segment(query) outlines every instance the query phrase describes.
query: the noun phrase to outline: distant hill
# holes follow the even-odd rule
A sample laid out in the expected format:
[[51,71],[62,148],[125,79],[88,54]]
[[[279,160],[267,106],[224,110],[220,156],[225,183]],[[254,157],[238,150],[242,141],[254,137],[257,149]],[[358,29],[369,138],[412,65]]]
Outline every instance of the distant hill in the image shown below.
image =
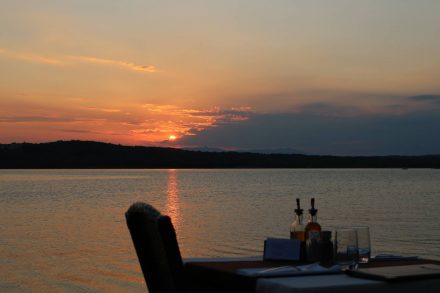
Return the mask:
[[171,148],[132,146],[126,146],[90,141],[58,141],[54,142],[36,144],[26,143],[0,144],[0,168],[4,169],[9,168],[440,168],[440,155],[412,156],[372,156],[368,157],[356,156],[323,156],[292,154],[267,154],[232,152],[209,152],[193,151]]
[[[234,152],[245,153],[250,153],[271,154],[305,154],[304,152],[289,148],[275,148],[270,149],[241,149],[233,150]],[[231,152],[231,150],[221,149],[223,148],[217,148],[204,146],[202,147],[191,147],[184,148],[182,149],[192,151],[213,152]]]
[[306,154],[305,152],[294,149],[288,148],[269,148],[267,149],[250,149],[238,150],[238,152],[261,153],[259,154],[304,154],[302,155]]
[[201,147],[186,147],[181,149],[189,151],[208,152],[225,152],[229,151],[221,148],[217,148],[205,146]]

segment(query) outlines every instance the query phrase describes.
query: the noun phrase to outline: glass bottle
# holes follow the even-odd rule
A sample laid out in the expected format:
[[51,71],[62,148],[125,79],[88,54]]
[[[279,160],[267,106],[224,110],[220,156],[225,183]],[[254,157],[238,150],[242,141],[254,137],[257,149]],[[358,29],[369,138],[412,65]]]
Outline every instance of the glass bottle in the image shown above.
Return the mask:
[[306,248],[307,261],[312,262],[319,261],[320,257],[321,230],[321,226],[317,221],[317,214],[318,210],[315,207],[315,200],[313,197],[311,200],[311,209],[309,209],[310,216],[309,221],[305,228]]
[[321,265],[326,266],[331,266],[333,263],[333,253],[334,255],[333,247],[334,249],[333,243],[331,239],[332,233],[331,231],[322,231],[321,236],[322,234],[322,241],[320,247],[320,259]]
[[297,207],[295,210],[295,217],[293,223],[291,224],[290,231],[290,239],[296,239],[301,241],[305,241],[305,226],[303,223],[303,209],[300,208],[300,199],[298,198],[296,199]]
[[297,207],[295,210],[295,217],[293,223],[291,224],[290,231],[290,237],[291,239],[295,239],[300,241],[300,260],[304,260],[306,255],[305,250],[306,245],[305,240],[305,226],[303,222],[303,209],[300,208],[300,200],[298,197],[296,200]]

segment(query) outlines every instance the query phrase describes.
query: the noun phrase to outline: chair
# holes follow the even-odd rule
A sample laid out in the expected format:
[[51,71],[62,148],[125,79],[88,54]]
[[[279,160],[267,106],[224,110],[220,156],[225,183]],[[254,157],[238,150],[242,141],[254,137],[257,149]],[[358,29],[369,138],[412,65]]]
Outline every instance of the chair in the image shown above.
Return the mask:
[[163,215],[152,206],[145,203],[138,202],[131,205],[125,214],[127,223],[148,289],[150,293],[176,293],[187,292],[188,290],[184,274],[183,264],[174,228],[171,221],[170,217]]

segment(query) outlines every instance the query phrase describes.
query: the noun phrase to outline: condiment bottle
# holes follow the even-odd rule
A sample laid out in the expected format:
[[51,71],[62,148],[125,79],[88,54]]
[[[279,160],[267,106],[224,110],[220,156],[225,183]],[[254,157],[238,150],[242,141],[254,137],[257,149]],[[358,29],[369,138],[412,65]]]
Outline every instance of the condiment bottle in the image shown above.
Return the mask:
[[301,241],[300,246],[300,259],[304,261],[305,255],[305,226],[303,223],[303,209],[300,208],[300,200],[298,197],[296,200],[297,207],[295,210],[295,217],[293,223],[291,224],[290,231],[290,237],[291,239],[295,239]]
[[317,214],[318,210],[315,207],[315,200],[313,197],[311,200],[311,209],[309,209],[310,216],[309,221],[305,228],[306,248],[307,261],[312,262],[319,261],[320,257],[321,230],[321,227],[317,221]]
[[331,240],[331,236],[332,232],[330,231],[322,231],[321,236],[322,234],[322,240],[320,246],[320,263],[324,266],[329,266],[333,264],[333,253],[334,255],[333,248],[334,248],[333,243]]

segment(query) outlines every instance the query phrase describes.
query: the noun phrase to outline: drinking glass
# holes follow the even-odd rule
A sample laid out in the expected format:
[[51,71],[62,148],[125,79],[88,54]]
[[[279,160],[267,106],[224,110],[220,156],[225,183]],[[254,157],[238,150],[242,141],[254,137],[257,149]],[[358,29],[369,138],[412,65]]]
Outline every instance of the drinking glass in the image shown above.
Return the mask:
[[356,229],[352,228],[336,228],[334,235],[334,250],[335,262],[343,268],[341,269],[357,269],[358,262],[359,258],[358,243],[358,238]]
[[359,259],[359,263],[368,263],[371,256],[371,249],[370,236],[369,227],[365,226],[359,226],[355,228],[357,232],[358,242]]

